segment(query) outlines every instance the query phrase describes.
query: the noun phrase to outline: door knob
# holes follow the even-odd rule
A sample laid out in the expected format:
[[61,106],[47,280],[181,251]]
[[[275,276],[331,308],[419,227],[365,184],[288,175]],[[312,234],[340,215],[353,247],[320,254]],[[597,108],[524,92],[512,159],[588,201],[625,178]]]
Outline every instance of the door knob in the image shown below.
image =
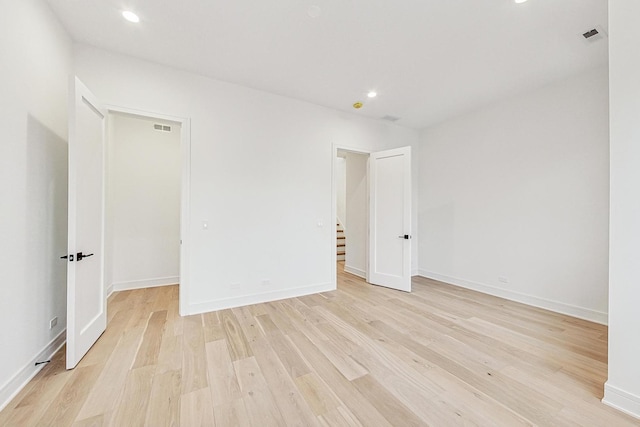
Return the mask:
[[407,240],[411,239],[411,236],[407,234],[403,235],[398,236],[398,238],[399,238]]
[[64,259],[69,259],[70,262],[74,261],[74,255],[72,254],[68,255],[66,255],[59,258]]
[[76,257],[77,261],[81,261],[84,257],[85,258],[95,255],[93,253],[89,254],[86,254],[86,255],[81,252],[78,252],[76,255]]

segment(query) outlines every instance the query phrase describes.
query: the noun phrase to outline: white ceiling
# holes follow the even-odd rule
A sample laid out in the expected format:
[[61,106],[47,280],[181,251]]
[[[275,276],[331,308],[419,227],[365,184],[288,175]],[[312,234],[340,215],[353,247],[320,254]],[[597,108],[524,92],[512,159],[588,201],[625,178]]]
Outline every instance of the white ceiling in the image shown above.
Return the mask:
[[[607,63],[607,38],[588,43],[580,34],[597,26],[607,31],[607,0],[532,0],[516,5],[513,0],[129,0],[47,0],[76,41],[270,92],[341,110],[355,112],[351,105],[358,100],[366,104],[357,114],[377,118],[388,115],[400,117],[399,125],[421,128],[516,93]],[[140,14],[141,22],[133,25],[120,16],[125,7]],[[314,19],[309,13],[310,6],[318,6],[322,14]],[[378,92],[378,98],[370,100],[365,95],[372,88]]]

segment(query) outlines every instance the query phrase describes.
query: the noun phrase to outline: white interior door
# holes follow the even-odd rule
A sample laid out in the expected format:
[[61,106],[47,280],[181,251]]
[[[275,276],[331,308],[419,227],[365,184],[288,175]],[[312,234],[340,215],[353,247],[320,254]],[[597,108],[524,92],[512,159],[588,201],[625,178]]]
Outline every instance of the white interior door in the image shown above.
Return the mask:
[[105,133],[106,111],[90,92],[76,77],[71,82],[70,89],[69,128],[69,159],[68,254],[67,313],[67,369],[74,368],[106,328],[106,295],[103,277],[103,214]]
[[401,148],[371,153],[369,161],[370,220],[369,239],[369,260],[368,281],[373,284],[409,292],[411,291],[411,154],[410,146]]

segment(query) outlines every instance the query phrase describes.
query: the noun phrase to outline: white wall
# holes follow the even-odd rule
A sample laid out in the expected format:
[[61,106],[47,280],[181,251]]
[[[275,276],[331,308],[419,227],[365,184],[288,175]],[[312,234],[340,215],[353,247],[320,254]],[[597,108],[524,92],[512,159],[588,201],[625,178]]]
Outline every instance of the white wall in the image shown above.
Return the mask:
[[356,274],[362,277],[366,277],[366,264],[368,221],[369,210],[368,203],[367,170],[368,155],[351,152],[346,152],[346,218],[349,225],[346,242],[345,270],[351,273]]
[[603,323],[607,320],[609,155],[608,150],[608,71],[602,67],[424,130],[420,152],[419,263],[422,275]]
[[[0,228],[0,258],[2,262],[2,283],[0,293],[0,408],[36,370],[34,360],[47,358],[62,341],[56,339],[66,328],[66,262],[58,258],[66,253],[67,151],[67,86],[71,60],[71,47],[69,39],[47,6],[36,0],[2,2],[0,17],[0,118],[3,135],[0,147],[0,197],[2,201]],[[59,317],[57,326],[50,330],[49,321],[55,316]]]
[[610,57],[610,108],[611,181],[609,311],[609,377],[605,387],[604,402],[640,418],[640,261],[640,109],[640,54],[638,50],[640,3],[635,0],[609,0]]
[[[125,114],[116,113],[109,116],[109,140],[107,217],[110,254],[107,265],[111,280],[107,282],[114,290],[118,290],[179,283],[180,243],[180,189],[181,181],[180,124]],[[158,131],[153,128],[156,123],[171,126],[171,132]]]
[[[182,283],[188,283],[181,302],[184,314],[207,311],[223,307],[330,289],[335,285],[335,237],[332,186],[333,144],[374,150],[418,143],[418,132],[388,123],[366,119],[282,97],[180,71],[81,45],[76,50],[76,73],[85,84],[106,103],[191,119],[191,188],[188,238],[191,252],[189,268],[181,274]],[[208,221],[209,229],[203,230],[202,221]]]
[[336,170],[335,174],[336,184],[336,206],[338,221],[343,225],[341,226],[346,227],[347,216],[346,213],[346,159],[340,156],[336,158]]

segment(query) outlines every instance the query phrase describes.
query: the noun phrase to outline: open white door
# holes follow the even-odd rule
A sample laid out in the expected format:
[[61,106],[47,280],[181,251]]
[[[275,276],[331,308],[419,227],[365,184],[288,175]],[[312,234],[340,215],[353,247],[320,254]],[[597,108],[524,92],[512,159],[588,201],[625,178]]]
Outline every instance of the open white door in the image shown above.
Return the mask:
[[369,238],[369,262],[368,281],[373,284],[409,292],[411,291],[411,153],[410,146],[401,148],[371,153],[369,160],[370,221]]
[[69,132],[69,178],[68,237],[67,326],[67,348],[66,361],[67,369],[74,368],[106,328],[106,296],[103,277],[103,211],[105,129],[106,113],[98,101],[76,77],[70,83]]

